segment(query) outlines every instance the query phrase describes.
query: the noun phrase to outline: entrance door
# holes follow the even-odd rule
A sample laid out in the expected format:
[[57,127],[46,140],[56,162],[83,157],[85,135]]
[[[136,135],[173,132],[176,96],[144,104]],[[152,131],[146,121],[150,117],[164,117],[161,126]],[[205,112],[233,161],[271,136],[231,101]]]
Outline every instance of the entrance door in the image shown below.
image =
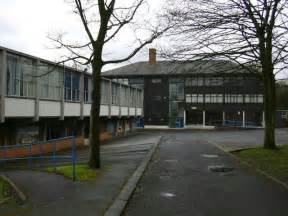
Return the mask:
[[189,125],[198,125],[203,124],[203,112],[200,110],[187,110],[186,113],[186,124]]

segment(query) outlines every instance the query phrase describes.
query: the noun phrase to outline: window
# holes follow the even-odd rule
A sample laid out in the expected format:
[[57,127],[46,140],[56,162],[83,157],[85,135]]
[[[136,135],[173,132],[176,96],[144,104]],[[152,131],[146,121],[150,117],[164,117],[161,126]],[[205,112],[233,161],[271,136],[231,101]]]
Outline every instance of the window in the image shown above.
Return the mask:
[[119,103],[119,94],[118,96],[119,90],[119,84],[113,83],[112,84],[112,104],[114,105],[118,105]]
[[41,98],[59,100],[61,99],[62,91],[63,78],[63,74],[62,69],[59,68],[53,65],[49,65],[45,63],[41,62],[40,62],[38,66],[39,75],[43,75],[40,78],[40,96]]
[[67,71],[66,73],[65,71],[65,100],[75,101],[79,101],[80,89],[80,74],[78,74],[71,72]]
[[221,94],[206,94],[205,97],[205,103],[223,103],[223,95]]
[[136,102],[136,106],[138,107],[142,107],[142,91],[140,90],[136,90],[137,95]]
[[[130,78],[129,81],[130,86],[131,85],[138,84],[144,84],[144,79],[142,78]],[[128,83],[127,81],[126,84]]]
[[192,101],[192,95],[190,94],[186,94],[186,95],[185,99],[186,103],[191,103]]
[[258,97],[258,103],[263,103],[264,102],[264,98],[263,95],[259,94]]
[[152,101],[161,101],[161,96],[152,96]]
[[288,120],[288,112],[282,112],[281,118],[284,119]]
[[195,77],[191,78],[186,78],[185,82],[185,86],[202,86],[204,85],[204,81],[203,77]]
[[226,94],[225,97],[225,103],[243,103],[243,95],[239,94]]
[[202,94],[198,94],[197,101],[199,103],[204,103],[204,95]]
[[248,94],[246,95],[245,96],[245,103],[263,103],[264,101],[263,95],[261,94]]
[[65,82],[64,80],[65,84],[65,100],[71,100],[72,98],[72,88],[71,90],[72,81],[71,72],[65,72]]
[[191,102],[193,103],[197,103],[198,101],[198,95],[196,94],[192,94],[191,97]]
[[132,88],[131,87],[130,96],[131,94],[130,98],[131,98],[130,102],[130,106],[135,107],[136,105],[136,89]]
[[110,96],[109,97],[110,87],[110,82],[105,80],[102,80],[101,83],[101,104],[109,104]]
[[72,101],[79,101],[80,97],[79,99],[80,91],[80,74],[72,73]]
[[7,57],[7,94],[11,96],[15,96],[34,97],[35,95],[35,85],[33,81],[33,61],[27,58],[16,56],[17,55],[8,54]]
[[151,83],[156,84],[158,84],[162,82],[162,80],[160,79],[153,79],[152,78]]
[[205,80],[205,85],[208,86],[222,86],[223,84],[223,77],[206,77]]
[[204,102],[204,98],[203,94],[197,94],[199,95],[195,94],[186,94],[186,103],[202,103]]
[[89,101],[89,81],[88,77],[85,76],[84,79],[84,101],[87,102]]
[[184,87],[183,83],[170,83],[169,86],[169,90],[170,100],[177,100],[181,101],[184,100]]

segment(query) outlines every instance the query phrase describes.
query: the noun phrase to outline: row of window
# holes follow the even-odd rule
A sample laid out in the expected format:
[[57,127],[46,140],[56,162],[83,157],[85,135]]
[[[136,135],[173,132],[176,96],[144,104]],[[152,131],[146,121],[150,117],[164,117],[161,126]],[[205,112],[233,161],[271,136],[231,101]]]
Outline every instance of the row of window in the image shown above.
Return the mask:
[[223,86],[225,82],[226,83],[229,83],[235,86],[235,85],[239,85],[243,80],[243,78],[241,77],[203,77],[194,77],[192,78],[186,78],[185,81],[185,86],[191,87],[192,86]]
[[282,112],[281,117],[283,119],[288,120],[288,112]]
[[186,94],[186,103],[225,103],[263,103],[263,95],[259,94],[248,94],[244,95],[240,94],[224,94],[226,95],[220,94]]
[[[76,73],[72,71],[55,66],[41,61],[37,63],[31,59],[11,54],[7,54],[7,95],[11,96],[30,97],[35,97],[36,87],[36,80],[39,79],[39,90],[40,98],[56,100],[61,100],[63,93],[65,101],[80,101],[80,97],[81,93],[80,88],[80,73]],[[121,105],[126,106],[142,106],[142,92],[138,90],[129,88],[129,87],[122,85],[120,90],[120,85],[113,82],[111,84],[112,105],[119,105],[121,95]],[[110,101],[110,82],[105,80],[101,81],[101,104],[108,104]],[[84,90],[83,94],[85,102],[92,102],[92,90],[93,88],[91,78],[87,76],[84,76]]]

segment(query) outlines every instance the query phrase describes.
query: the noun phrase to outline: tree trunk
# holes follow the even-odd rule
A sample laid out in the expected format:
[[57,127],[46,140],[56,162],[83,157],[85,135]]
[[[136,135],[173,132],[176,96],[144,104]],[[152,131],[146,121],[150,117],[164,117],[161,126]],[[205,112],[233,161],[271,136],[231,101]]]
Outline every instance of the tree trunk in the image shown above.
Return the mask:
[[264,148],[269,149],[274,149],[276,148],[275,139],[275,122],[276,102],[276,97],[275,80],[274,75],[270,73],[272,75],[264,77],[264,81],[265,85],[264,84],[265,91],[265,99],[264,103],[265,111],[265,133],[264,144]]
[[94,59],[92,63],[92,71],[93,69],[92,78],[93,84],[92,103],[90,121],[90,135],[89,139],[90,147],[90,154],[89,163],[88,163],[90,168],[98,169],[101,165],[100,160],[100,114],[101,92],[101,79],[102,61],[100,60]]

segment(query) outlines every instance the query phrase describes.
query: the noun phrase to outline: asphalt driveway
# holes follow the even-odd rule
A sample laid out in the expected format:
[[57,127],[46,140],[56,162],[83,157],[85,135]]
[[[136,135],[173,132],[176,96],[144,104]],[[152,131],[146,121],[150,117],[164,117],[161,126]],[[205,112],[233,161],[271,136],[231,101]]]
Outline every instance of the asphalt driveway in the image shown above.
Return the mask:
[[[164,140],[157,150],[151,163],[148,169],[141,180],[123,215],[128,216],[166,215],[197,216],[265,216],[284,216],[288,215],[287,201],[288,201],[288,191],[283,188],[279,185],[239,166],[230,155],[211,144],[228,143],[238,144],[245,143],[252,145],[256,145],[262,142],[260,138],[262,131],[178,131],[176,132],[161,132],[164,136]],[[220,165],[224,166],[228,172],[213,172],[209,168]],[[278,140],[285,141],[283,137],[278,137]]]

